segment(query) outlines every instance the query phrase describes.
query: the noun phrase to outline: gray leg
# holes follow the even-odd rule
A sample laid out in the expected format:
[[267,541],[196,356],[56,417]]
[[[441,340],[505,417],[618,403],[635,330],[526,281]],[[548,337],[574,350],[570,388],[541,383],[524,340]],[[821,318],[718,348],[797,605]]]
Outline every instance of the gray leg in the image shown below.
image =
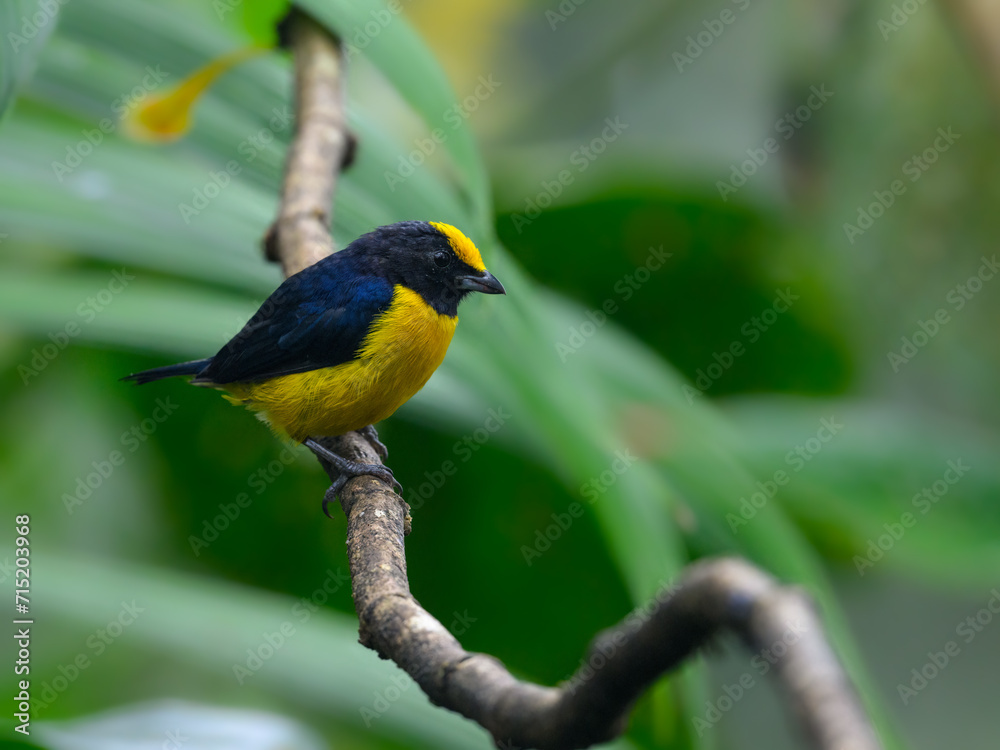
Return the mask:
[[329,517],[328,505],[334,501],[348,480],[357,476],[369,475],[374,476],[391,485],[397,492],[402,492],[402,487],[394,477],[393,472],[388,467],[377,464],[367,464],[348,460],[334,453],[320,444],[312,438],[308,438],[302,442],[319,457],[331,464],[340,473],[327,492],[323,502],[323,511]]

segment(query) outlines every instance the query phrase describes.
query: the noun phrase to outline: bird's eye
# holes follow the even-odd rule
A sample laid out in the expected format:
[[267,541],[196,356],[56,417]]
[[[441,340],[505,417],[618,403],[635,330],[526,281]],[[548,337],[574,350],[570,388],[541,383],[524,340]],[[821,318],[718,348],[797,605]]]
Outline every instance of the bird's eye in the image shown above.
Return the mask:
[[443,268],[449,265],[451,259],[449,254],[443,251],[439,251],[434,254],[433,258],[435,263],[439,268]]

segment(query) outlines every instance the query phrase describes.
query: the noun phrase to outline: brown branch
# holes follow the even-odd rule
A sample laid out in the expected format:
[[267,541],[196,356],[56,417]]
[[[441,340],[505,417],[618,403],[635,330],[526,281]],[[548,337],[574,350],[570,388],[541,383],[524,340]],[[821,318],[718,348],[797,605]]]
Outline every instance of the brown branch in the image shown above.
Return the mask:
[[337,173],[348,160],[353,149],[353,140],[347,128],[344,102],[343,63],[338,42],[313,20],[296,12],[288,21],[290,42],[295,62],[295,98],[296,130],[289,150],[277,219],[265,239],[265,251],[269,259],[280,261],[286,278],[335,251],[330,231],[333,195]]
[[[585,663],[569,682],[555,689],[520,681],[492,656],[467,652],[440,622],[423,609],[409,592],[403,541],[410,530],[409,506],[376,477],[364,476],[349,480],[339,497],[348,521],[347,543],[355,604],[359,617],[361,642],[409,673],[433,702],[480,723],[503,748],[581,748],[613,738],[624,731],[631,705],[659,676],[677,667],[722,630],[736,632],[753,651],[783,652],[774,670],[812,747],[827,750],[875,750],[881,746],[807,599],[799,592],[782,586],[747,563],[733,559],[703,561],[691,567],[680,582],[644,610],[596,637]],[[328,225],[335,175],[351,143],[344,127],[340,56],[336,42],[311,21],[300,16],[292,20],[291,40],[296,60],[298,130],[290,150],[280,211],[266,245],[289,274],[333,251]],[[380,461],[369,442],[354,432],[326,441],[330,448],[347,458],[368,463]]]
[[[348,484],[340,500],[348,520],[347,542],[355,605],[359,617],[361,642],[408,672],[434,703],[464,715],[487,729],[501,748],[578,749],[609,740],[624,731],[630,707],[655,679],[675,668],[724,630],[738,634],[751,651],[766,653],[811,747],[826,750],[875,750],[881,747],[849,680],[827,640],[820,621],[804,593],[781,585],[745,561],[728,558],[702,561],[690,567],[677,584],[618,626],[597,635],[580,670],[558,689],[517,680],[499,661],[488,655],[467,652],[440,622],[423,609],[409,592],[404,545],[410,522],[407,504],[374,478],[362,477]],[[363,437],[352,435],[336,439],[332,447],[342,455],[363,462],[378,458]]]

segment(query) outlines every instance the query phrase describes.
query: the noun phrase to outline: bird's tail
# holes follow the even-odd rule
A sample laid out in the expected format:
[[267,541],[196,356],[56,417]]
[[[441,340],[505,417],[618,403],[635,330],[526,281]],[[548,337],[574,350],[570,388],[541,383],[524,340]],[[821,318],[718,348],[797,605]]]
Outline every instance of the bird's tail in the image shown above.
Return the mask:
[[134,382],[139,385],[165,378],[186,375],[196,375],[211,363],[212,358],[205,358],[152,369],[124,376],[121,380]]

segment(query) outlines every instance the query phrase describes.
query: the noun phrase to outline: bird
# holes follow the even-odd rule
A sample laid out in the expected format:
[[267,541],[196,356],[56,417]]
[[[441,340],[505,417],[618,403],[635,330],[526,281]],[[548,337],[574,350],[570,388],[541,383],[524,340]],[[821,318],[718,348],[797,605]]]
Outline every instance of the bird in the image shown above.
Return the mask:
[[141,384],[177,376],[191,376],[192,385],[221,389],[226,400],[254,411],[276,433],[301,443],[340,472],[324,499],[323,511],[351,477],[371,474],[402,490],[388,466],[351,461],[327,449],[316,440],[359,430],[384,460],[388,454],[374,427],[417,393],[443,361],[458,322],[458,306],[469,293],[507,294],[501,282],[486,269],[477,246],[455,226],[435,221],[406,221],[379,227],[283,281],[242,328],[214,356],[133,373],[121,379]]

